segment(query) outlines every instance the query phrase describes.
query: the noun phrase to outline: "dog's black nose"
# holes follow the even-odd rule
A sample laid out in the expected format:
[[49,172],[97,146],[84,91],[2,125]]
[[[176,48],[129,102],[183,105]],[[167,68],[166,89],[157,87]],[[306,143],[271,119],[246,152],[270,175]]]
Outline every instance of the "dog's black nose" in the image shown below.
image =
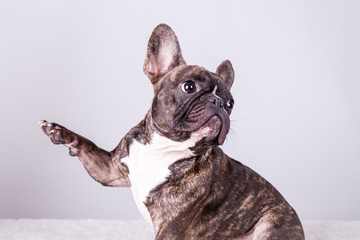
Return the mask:
[[219,97],[215,95],[210,95],[212,96],[209,96],[207,100],[215,105],[215,106],[219,108],[223,108],[224,104],[223,100]]

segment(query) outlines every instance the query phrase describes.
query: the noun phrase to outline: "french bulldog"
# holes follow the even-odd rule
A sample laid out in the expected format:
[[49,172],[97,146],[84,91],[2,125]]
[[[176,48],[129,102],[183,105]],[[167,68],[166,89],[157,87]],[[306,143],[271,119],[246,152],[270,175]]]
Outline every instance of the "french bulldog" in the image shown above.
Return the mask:
[[177,37],[171,28],[163,23],[154,29],[149,41],[143,69],[153,86],[154,96],[152,104],[144,119],[124,136],[117,147],[112,151],[103,150],[87,139],[56,123],[50,123],[44,120],[40,122],[41,128],[54,144],[62,144],[69,148],[70,155],[78,157],[91,177],[105,186],[118,187],[130,187],[137,206],[143,216],[153,227],[157,240],[205,239],[209,240],[236,239],[264,239],[299,240],[304,239],[303,229],[296,212],[273,186],[253,170],[226,155],[219,146],[223,144],[230,127],[230,115],[235,102],[230,91],[234,80],[234,71],[231,63],[227,60],[221,63],[213,73],[200,66],[186,64],[183,58]]

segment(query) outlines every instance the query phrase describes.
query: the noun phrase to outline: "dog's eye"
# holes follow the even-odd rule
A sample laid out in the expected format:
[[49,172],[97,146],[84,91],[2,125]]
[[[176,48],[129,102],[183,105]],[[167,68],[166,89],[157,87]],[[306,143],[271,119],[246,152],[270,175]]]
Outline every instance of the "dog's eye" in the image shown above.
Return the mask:
[[183,92],[188,93],[192,93],[196,91],[196,85],[192,80],[188,80],[184,82],[181,88]]
[[234,104],[234,100],[232,99],[230,99],[227,103],[227,107],[230,109],[232,109]]

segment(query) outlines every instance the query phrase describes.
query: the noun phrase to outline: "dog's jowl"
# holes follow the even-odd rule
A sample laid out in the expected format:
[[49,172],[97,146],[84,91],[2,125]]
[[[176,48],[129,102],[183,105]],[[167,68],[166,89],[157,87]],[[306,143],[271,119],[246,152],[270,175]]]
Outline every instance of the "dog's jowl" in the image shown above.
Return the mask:
[[218,146],[224,142],[230,127],[229,117],[234,105],[233,97],[230,91],[234,80],[234,72],[230,61],[223,61],[213,73],[202,67],[194,65],[187,65],[184,61],[176,35],[169,26],[162,24],[154,29],[149,41],[144,67],[144,71],[153,86],[154,98],[151,107],[143,120],[129,131],[114,150],[109,152],[98,147],[91,141],[58,124],[40,121],[41,128],[54,144],[62,144],[69,148],[70,155],[78,157],[92,178],[104,185],[116,187],[130,187],[137,205],[144,218],[153,226],[157,239],[211,239],[304,239],[303,229],[295,211],[272,185],[254,171],[226,155]]

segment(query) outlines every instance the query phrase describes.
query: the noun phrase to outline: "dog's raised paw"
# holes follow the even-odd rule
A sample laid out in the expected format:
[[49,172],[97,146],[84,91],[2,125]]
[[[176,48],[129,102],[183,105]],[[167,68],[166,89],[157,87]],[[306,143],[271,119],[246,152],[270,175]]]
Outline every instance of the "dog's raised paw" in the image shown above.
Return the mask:
[[54,144],[62,144],[68,147],[69,149],[69,154],[72,156],[78,156],[79,152],[79,149],[77,149],[78,141],[77,135],[73,132],[62,126],[56,123],[50,123],[45,120],[43,120],[39,122],[39,124],[41,129],[50,139]]
[[45,120],[43,120],[39,122],[41,129],[50,139],[54,144],[70,144],[72,143],[70,133],[67,129],[63,127],[58,124],[54,123],[50,123]]

